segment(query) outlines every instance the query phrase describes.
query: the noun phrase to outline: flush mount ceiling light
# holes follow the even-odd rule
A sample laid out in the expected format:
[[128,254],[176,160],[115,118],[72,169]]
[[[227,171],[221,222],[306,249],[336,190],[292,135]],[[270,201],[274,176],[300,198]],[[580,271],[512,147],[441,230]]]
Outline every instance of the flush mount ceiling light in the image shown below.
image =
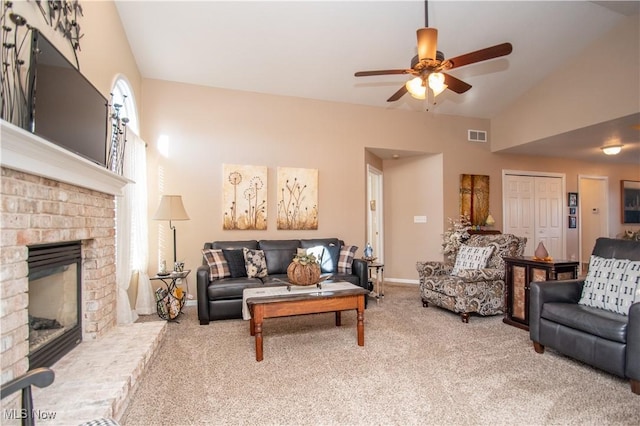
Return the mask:
[[622,149],[623,145],[622,144],[619,144],[615,145],[610,145],[599,148],[603,151],[604,154],[609,155],[615,155],[620,153]]

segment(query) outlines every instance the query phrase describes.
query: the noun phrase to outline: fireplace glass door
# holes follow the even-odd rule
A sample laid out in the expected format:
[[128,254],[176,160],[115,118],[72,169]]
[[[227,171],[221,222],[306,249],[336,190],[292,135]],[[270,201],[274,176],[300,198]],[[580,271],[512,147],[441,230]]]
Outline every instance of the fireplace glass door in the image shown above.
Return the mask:
[[81,246],[79,242],[29,247],[29,288],[28,292],[29,350],[30,369],[51,365],[78,344],[81,340],[80,314],[81,262]]

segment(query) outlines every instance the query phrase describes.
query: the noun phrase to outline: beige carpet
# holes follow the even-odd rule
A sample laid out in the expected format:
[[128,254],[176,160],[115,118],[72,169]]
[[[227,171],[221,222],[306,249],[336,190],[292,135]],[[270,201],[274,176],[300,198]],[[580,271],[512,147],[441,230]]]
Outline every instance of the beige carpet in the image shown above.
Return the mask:
[[122,425],[222,425],[226,424],[267,425],[449,425],[482,424],[486,425],[601,424],[640,424],[640,396],[631,393],[628,382],[547,350],[544,355],[535,354],[526,331],[503,324],[500,317],[472,317],[469,324],[463,324],[458,316],[438,308],[422,308],[417,286],[387,284],[385,301],[377,306],[374,301],[365,312],[365,347],[358,347],[356,341],[355,312],[343,313],[343,327],[335,327],[332,313],[267,320],[264,327],[264,362],[255,362],[254,339],[249,335],[248,322],[240,320],[217,321],[205,326],[199,326],[195,307],[189,307],[179,323],[172,323],[156,358],[145,375],[122,420]]

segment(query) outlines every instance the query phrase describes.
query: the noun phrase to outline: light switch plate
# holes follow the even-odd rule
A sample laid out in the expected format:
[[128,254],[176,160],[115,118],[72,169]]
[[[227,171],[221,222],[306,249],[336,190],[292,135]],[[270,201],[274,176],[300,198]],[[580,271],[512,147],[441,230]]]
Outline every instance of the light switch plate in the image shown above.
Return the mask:
[[414,216],[414,223],[427,223],[427,217],[425,216]]

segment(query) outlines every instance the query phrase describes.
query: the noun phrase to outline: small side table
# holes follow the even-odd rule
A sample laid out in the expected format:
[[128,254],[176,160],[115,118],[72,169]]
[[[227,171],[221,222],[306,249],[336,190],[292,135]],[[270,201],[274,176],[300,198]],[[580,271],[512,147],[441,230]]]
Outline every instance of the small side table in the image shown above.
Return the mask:
[[505,257],[505,312],[503,322],[529,331],[529,301],[530,283],[536,281],[552,281],[574,279],[578,277],[578,270],[579,262],[567,260],[557,260],[545,261],[537,260],[532,257]]
[[[371,262],[367,261],[368,273],[368,280],[374,284],[374,289],[371,294],[375,297],[378,303],[381,301],[384,296],[384,263]],[[376,271],[375,272],[375,280],[372,276],[372,272]]]
[[170,321],[175,321],[177,317],[181,314],[186,298],[186,294],[184,290],[181,298],[176,297],[177,282],[180,278],[186,280],[191,270],[185,270],[180,272],[172,272],[167,275],[156,275],[149,280],[157,280],[161,281],[165,284],[166,288],[159,287],[155,292],[157,307],[157,312],[160,318]]

